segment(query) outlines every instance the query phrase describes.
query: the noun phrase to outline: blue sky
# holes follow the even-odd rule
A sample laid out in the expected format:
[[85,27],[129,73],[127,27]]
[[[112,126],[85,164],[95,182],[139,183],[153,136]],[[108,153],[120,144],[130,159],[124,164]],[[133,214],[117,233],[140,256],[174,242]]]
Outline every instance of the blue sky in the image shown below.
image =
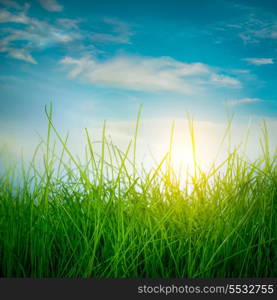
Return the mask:
[[170,119],[183,118],[189,111],[198,120],[205,122],[221,122],[226,117],[226,111],[233,111],[238,119],[246,124],[249,117],[259,120],[266,119],[275,124],[277,113],[276,89],[277,85],[276,67],[277,59],[277,2],[268,0],[259,1],[255,0],[223,0],[199,1],[179,0],[117,1],[110,0],[92,1],[66,1],[46,0],[28,1],[0,0],[0,131],[2,135],[19,134],[30,135],[31,130],[45,129],[44,106],[52,102],[54,106],[56,124],[61,128],[70,129],[89,127],[92,120],[131,121],[135,119],[139,103],[143,105],[143,116],[148,119],[159,118]]

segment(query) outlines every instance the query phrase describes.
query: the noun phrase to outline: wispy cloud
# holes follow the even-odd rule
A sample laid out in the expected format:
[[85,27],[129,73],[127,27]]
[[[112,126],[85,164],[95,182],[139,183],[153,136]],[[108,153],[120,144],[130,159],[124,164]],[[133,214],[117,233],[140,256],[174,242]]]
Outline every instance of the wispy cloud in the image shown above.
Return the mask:
[[130,37],[134,34],[131,30],[130,25],[124,22],[111,18],[106,18],[102,21],[107,24],[111,26],[111,33],[100,33],[96,32],[92,34],[92,40],[98,42],[102,42],[123,43],[127,44],[130,43]]
[[258,98],[242,98],[240,99],[230,100],[225,103],[228,106],[236,106],[244,104],[251,104],[256,103],[264,101]]
[[[109,25],[111,29],[108,33],[95,33],[91,34],[88,30],[81,29],[79,24],[85,20],[78,18],[58,18],[52,22],[29,16],[30,4],[19,5],[15,2],[10,0],[0,0],[5,7],[0,10],[0,23],[6,26],[0,26],[0,53],[6,53],[10,57],[30,63],[34,64],[38,63],[33,55],[36,51],[46,49],[55,46],[62,46],[67,48],[68,52],[81,51],[83,53],[92,53],[101,52],[101,45],[97,50],[94,44],[101,43],[119,43],[126,44],[130,43],[130,38],[133,34],[130,25],[117,19],[105,18],[104,23]],[[59,4],[54,1],[39,1],[50,10],[50,6],[52,10],[58,11]],[[72,47],[67,47],[69,44]]]
[[[70,19],[59,19],[57,23],[52,24],[46,21],[31,17],[28,16],[28,12],[29,6],[25,6],[24,9],[17,12],[11,12],[5,9],[0,10],[0,23],[4,23],[12,26],[8,28],[3,26],[1,29],[0,52],[6,53],[13,58],[35,64],[36,60],[32,54],[35,51],[51,47],[58,44],[61,45],[65,45],[81,38],[76,21],[72,19],[70,27]],[[13,25],[17,23],[17,27]]]
[[0,0],[0,4],[5,5],[3,6],[9,7],[15,9],[23,9],[24,6],[23,6],[19,4],[15,1],[11,0]]
[[5,9],[0,10],[0,23],[13,23],[28,24],[31,18],[27,17],[26,12],[28,10],[29,6],[27,6],[24,10],[18,13],[12,13]]
[[238,35],[244,43],[257,43],[265,39],[269,39],[273,40],[277,39],[277,22],[276,18],[271,16],[272,15],[266,15],[261,18],[262,17],[258,17],[254,14],[252,13],[246,17],[245,20],[240,23],[240,28],[237,29],[240,31]]
[[169,57],[162,57],[158,58],[135,56],[121,55],[104,61],[100,61],[93,57],[86,57],[78,58],[66,57],[60,62],[68,69],[70,78],[76,78],[92,84],[108,86],[137,91],[168,91],[189,94],[197,94],[200,90],[204,90],[209,85],[213,85],[229,87],[240,87],[240,82],[234,78],[223,75],[217,74],[207,65],[200,63],[186,63],[175,60]]
[[277,41],[277,19],[276,14],[271,12],[267,10],[264,10],[254,4],[253,6],[249,0],[249,4],[237,5],[234,6],[232,3],[232,10],[233,8],[235,13],[232,19],[232,23],[221,22],[217,25],[217,29],[224,33],[228,31],[228,36],[232,38],[236,36],[245,44],[252,44],[259,43],[265,40]]
[[272,58],[245,58],[244,60],[248,62],[250,64],[258,66],[263,65],[274,64],[274,62]]
[[79,28],[79,23],[83,21],[82,20],[78,18],[79,19],[62,18],[58,18],[57,20],[57,24],[63,28],[68,29],[74,29],[78,30]]
[[226,86],[241,87],[241,82],[238,80],[232,77],[224,75],[218,74],[212,74],[211,77],[211,82],[219,85]]
[[63,6],[58,3],[58,1],[54,0],[38,0],[38,1],[43,8],[49,11],[54,12],[58,12],[63,10]]
[[37,62],[28,51],[27,49],[19,49],[13,48],[15,49],[9,49],[9,56],[16,59],[25,61],[33,64],[37,64]]

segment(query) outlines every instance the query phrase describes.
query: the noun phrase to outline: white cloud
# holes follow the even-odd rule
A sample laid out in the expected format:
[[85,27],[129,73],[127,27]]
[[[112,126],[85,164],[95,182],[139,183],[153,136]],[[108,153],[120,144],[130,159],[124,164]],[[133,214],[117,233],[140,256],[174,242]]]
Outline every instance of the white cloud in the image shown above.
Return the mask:
[[22,9],[23,7],[23,6],[19,4],[15,1],[11,0],[0,0],[0,4],[4,5],[4,6],[16,9]]
[[256,103],[264,101],[258,98],[242,98],[240,99],[230,100],[226,102],[226,105],[229,106],[235,106],[245,104],[249,104]]
[[[0,23],[15,23],[19,26],[10,28],[2,27],[1,29],[0,52],[7,53],[10,57],[32,63],[36,63],[36,59],[32,56],[32,52],[50,47],[54,45],[65,45],[74,41],[81,39],[81,35],[78,29],[77,20],[76,20],[64,19],[58,20],[56,24],[51,24],[44,20],[42,21],[36,18],[30,17],[27,14],[29,6],[25,6],[23,11],[15,12],[11,12],[5,9],[0,10]],[[20,41],[20,46],[18,45],[18,41]]]
[[81,21],[81,19],[76,19],[64,18],[61,18],[57,19],[57,24],[61,26],[63,27],[61,28],[72,29],[77,29],[79,28],[78,25]]
[[32,57],[30,53],[28,53],[28,51],[24,49],[10,49],[9,54],[9,56],[19,60],[22,60],[33,64],[37,64],[36,60]]
[[56,0],[38,0],[38,1],[44,9],[45,9],[52,12],[58,12],[63,10],[63,6],[59,4]]
[[61,62],[69,71],[69,78],[77,78],[89,83],[114,87],[138,91],[170,91],[188,94],[197,94],[200,90],[204,90],[207,85],[211,85],[230,87],[240,87],[240,82],[231,77],[214,73],[210,67],[201,63],[186,63],[177,61],[169,57],[162,57],[158,58],[121,55],[104,61],[100,61],[95,58],[87,56],[79,59],[70,57],[65,57]]
[[243,30],[239,35],[239,36],[244,42],[245,43],[256,43],[264,39],[273,39],[271,40],[277,39],[277,23],[275,18],[273,18],[269,15],[265,15],[261,18],[257,18],[254,14],[251,14],[245,21],[240,24],[243,29]]
[[[102,49],[96,49],[91,40],[95,42],[124,43],[130,43],[130,37],[133,35],[128,24],[117,19],[105,18],[103,21],[111,27],[110,33],[94,33],[91,37],[91,33],[80,29],[79,23],[84,21],[82,19],[58,18],[53,22],[48,21],[29,16],[28,12],[30,5],[25,3],[24,6],[18,6],[19,11],[9,10],[5,8],[0,9],[0,22],[11,27],[1,26],[0,31],[1,36],[0,43],[0,53],[6,53],[10,57],[32,63],[36,63],[33,52],[55,46],[62,46],[72,53],[77,51],[85,54],[100,53]],[[0,0],[6,3],[8,7],[12,8],[16,6],[16,2],[11,4],[9,1]]]
[[237,87],[237,88],[241,87],[241,82],[235,78],[224,75],[216,74],[212,74],[211,77],[211,81],[214,83],[224,86],[230,86]]
[[250,43],[255,43],[259,41],[255,39],[248,33],[239,33],[238,35],[241,40],[246,44],[252,42]]
[[244,74],[249,74],[250,72],[250,70],[246,69],[232,69],[228,72],[235,74],[241,74],[239,75]]
[[105,18],[103,21],[107,24],[111,26],[111,33],[93,33],[91,37],[93,41],[100,42],[107,42],[129,44],[130,42],[130,38],[133,34],[131,31],[130,27],[127,23],[120,21],[116,19],[109,18]]
[[26,15],[25,11],[23,11],[19,13],[15,14],[11,13],[7,10],[3,9],[4,10],[0,10],[0,23],[15,23],[28,24],[28,23],[30,20]]
[[[243,7],[237,5],[238,13],[236,18],[234,14],[234,17],[231,24],[219,23],[218,27],[222,26],[224,28],[230,32],[228,33],[235,33],[243,42],[245,44],[259,43],[264,40],[271,40],[273,41],[277,39],[277,19],[275,14],[269,11],[254,8],[254,6],[250,5]],[[234,35],[230,34],[228,35],[231,37]]]
[[244,60],[248,62],[250,64],[258,66],[263,65],[274,64],[274,62],[272,58],[245,58]]

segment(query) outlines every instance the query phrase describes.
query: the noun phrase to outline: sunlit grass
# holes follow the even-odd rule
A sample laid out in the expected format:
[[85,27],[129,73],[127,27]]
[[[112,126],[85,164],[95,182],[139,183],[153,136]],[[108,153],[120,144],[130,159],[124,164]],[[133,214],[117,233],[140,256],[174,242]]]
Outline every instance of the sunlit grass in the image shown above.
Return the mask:
[[[49,122],[46,141],[39,144],[30,163],[26,166],[23,162],[20,168],[10,167],[1,173],[0,184],[0,273],[2,277],[277,277],[277,226],[276,222],[277,180],[276,155],[270,155],[269,150],[267,129],[264,123],[262,128],[261,157],[251,162],[240,155],[235,147],[226,154],[226,159],[216,164],[212,164],[208,170],[202,171],[197,162],[196,147],[192,120],[189,120],[193,157],[192,156],[193,171],[189,174],[180,174],[171,166],[179,160],[173,155],[174,141],[174,127],[173,125],[169,150],[155,168],[147,172],[137,160],[136,146],[138,134],[140,111],[133,139],[123,152],[107,138],[104,124],[100,152],[95,151],[95,145],[90,136],[90,132],[86,130],[87,143],[85,164],[81,162],[78,157],[74,156],[67,145],[68,138],[60,135],[52,122],[52,107],[47,113]],[[44,148],[43,167],[39,165],[37,155]],[[62,146],[62,152],[57,151],[57,142]]]

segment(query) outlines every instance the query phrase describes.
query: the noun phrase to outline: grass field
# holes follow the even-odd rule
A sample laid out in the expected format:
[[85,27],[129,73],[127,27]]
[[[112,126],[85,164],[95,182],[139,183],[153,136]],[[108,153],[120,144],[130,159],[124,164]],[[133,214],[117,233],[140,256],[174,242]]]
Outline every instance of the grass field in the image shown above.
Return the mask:
[[[67,145],[67,138],[63,138],[57,131],[52,123],[52,108],[48,112],[49,125],[46,141],[39,145],[30,164],[20,167],[9,168],[1,172],[0,185],[0,277],[277,277],[277,179],[276,156],[269,153],[266,125],[262,129],[261,157],[251,162],[240,155],[236,148],[226,154],[226,159],[220,163],[212,165],[208,171],[201,171],[195,157],[195,170],[184,181],[176,174],[171,166],[171,152],[169,151],[158,165],[150,171],[143,169],[136,160],[136,144],[139,122],[129,147],[123,152],[107,140],[104,125],[101,146],[101,152],[98,156],[87,130],[87,150],[86,163],[81,163],[70,151]],[[37,164],[36,154],[44,148],[43,168]],[[190,121],[192,147],[194,147],[194,136],[192,120]],[[62,152],[57,152],[53,140],[57,141],[62,147]]]

